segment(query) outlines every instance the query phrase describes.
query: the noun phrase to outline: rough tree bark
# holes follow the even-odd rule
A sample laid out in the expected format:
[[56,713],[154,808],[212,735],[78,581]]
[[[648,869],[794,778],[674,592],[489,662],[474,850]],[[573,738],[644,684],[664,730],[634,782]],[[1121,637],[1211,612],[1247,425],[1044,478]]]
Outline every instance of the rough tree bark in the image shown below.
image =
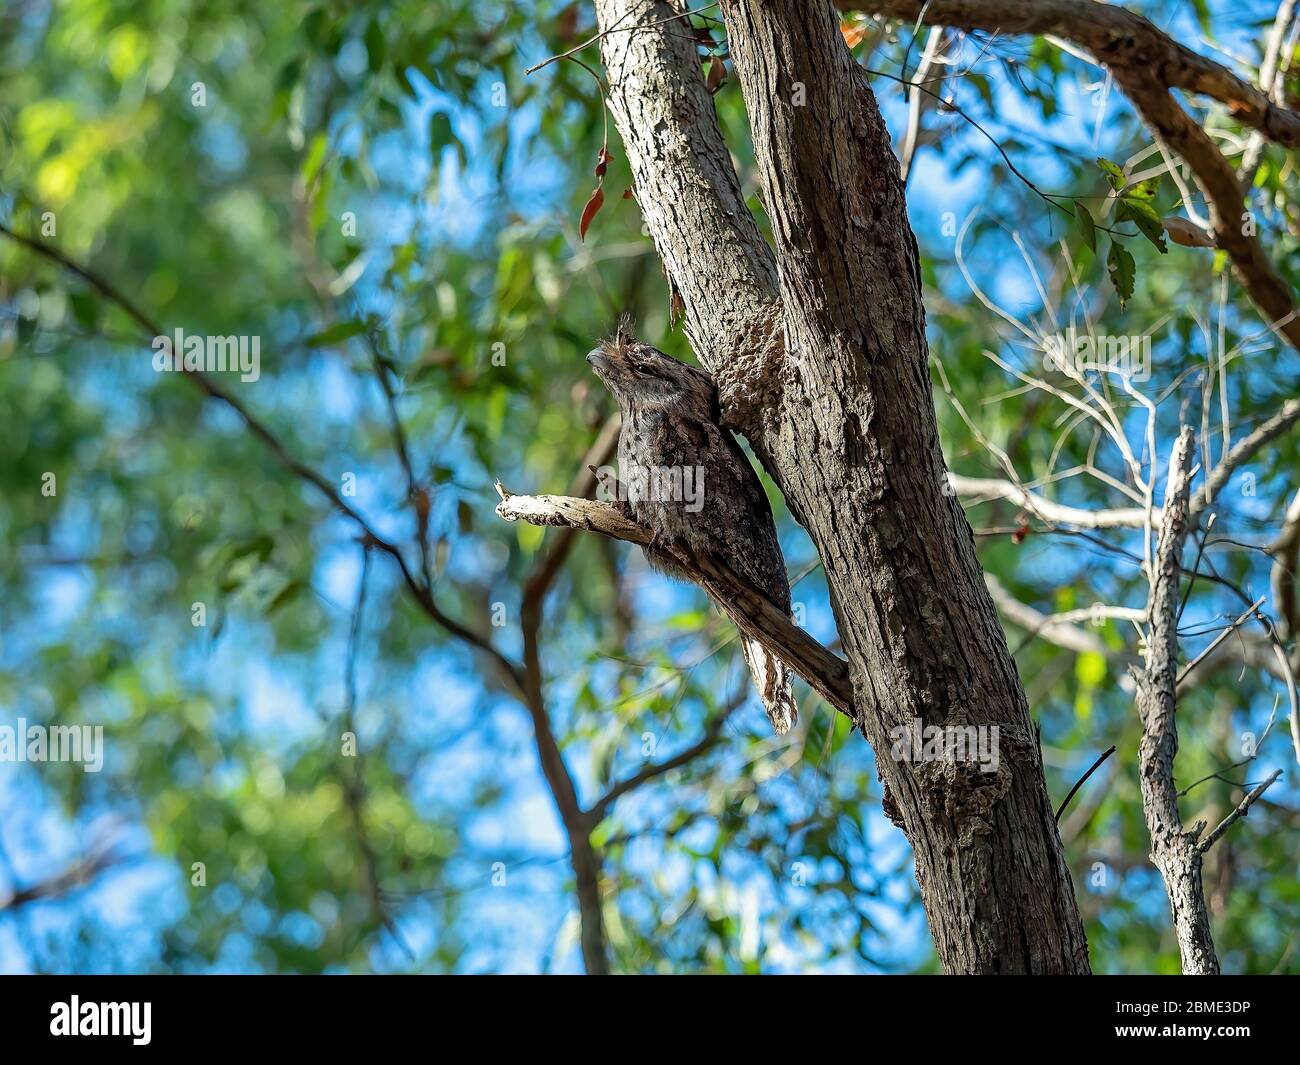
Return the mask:
[[[1087,973],[1087,947],[1045,784],[1037,738],[1012,657],[978,564],[969,525],[946,481],[933,408],[916,244],[907,219],[899,168],[872,92],[845,46],[830,0],[723,0],[732,58],[743,91],[776,247],[768,247],[744,203],[695,54],[672,5],[650,0],[596,0],[611,105],[634,175],[637,198],[671,284],[683,299],[687,332],[697,355],[718,382],[727,422],[746,435],[820,553],[853,683],[855,721],[875,750],[890,817],[905,831],[915,851],[917,876],[940,960],[949,973]],[[926,725],[999,726],[1001,768],[988,774],[972,763],[897,761],[890,757],[891,732],[918,719]]]
[[1205,827],[1204,822],[1188,831],[1182,828],[1173,764],[1179,746],[1175,718],[1178,659],[1177,621],[1182,553],[1189,526],[1190,471],[1193,442],[1191,429],[1183,427],[1171,456],[1150,603],[1150,631],[1143,670],[1138,676],[1137,704],[1143,727],[1139,755],[1144,814],[1152,836],[1152,859],[1165,882],[1184,975],[1216,975],[1220,972],[1202,886],[1202,857],[1196,841]]

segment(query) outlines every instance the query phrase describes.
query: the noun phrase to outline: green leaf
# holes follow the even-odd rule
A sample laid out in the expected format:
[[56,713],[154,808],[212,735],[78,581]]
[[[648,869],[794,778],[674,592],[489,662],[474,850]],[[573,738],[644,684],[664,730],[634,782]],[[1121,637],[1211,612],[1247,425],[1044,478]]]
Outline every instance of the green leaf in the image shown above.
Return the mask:
[[1142,200],[1149,202],[1155,200],[1161,179],[1157,176],[1137,183],[1125,190],[1123,194],[1126,199]]
[[323,347],[333,345],[357,335],[364,331],[366,325],[362,322],[354,319],[333,325],[307,339],[304,343],[309,347]]
[[1107,261],[1108,274],[1119,296],[1122,308],[1133,295],[1136,266],[1132,255],[1118,242],[1112,239]]
[[271,616],[282,608],[304,588],[303,581],[293,580],[286,584],[267,605],[264,611],[264,616]]
[[93,329],[97,326],[98,314],[98,305],[96,299],[88,291],[77,289],[69,292],[68,297],[69,304],[75,319],[80,325],[88,329]]
[[1094,688],[1101,684],[1107,676],[1107,663],[1104,656],[1096,652],[1088,651],[1080,654],[1076,659],[1076,676],[1085,687]]
[[273,552],[275,544],[273,539],[269,535],[260,534],[235,546],[231,551],[227,559],[226,569],[241,559],[251,556],[255,556],[260,564],[265,562]]
[[1142,234],[1163,254],[1168,251],[1162,220],[1150,203],[1142,199],[1133,199],[1126,195],[1120,199],[1116,217],[1120,221],[1132,221]]
[[290,89],[298,82],[302,68],[302,59],[294,58],[283,66],[277,75],[275,86],[278,91],[286,91]]
[[328,144],[328,138],[322,133],[317,133],[312,141],[302,165],[302,178],[304,183],[309,186],[313,183],[321,166],[324,161]]
[[453,132],[451,125],[450,117],[444,113],[435,113],[430,120],[430,151],[432,158],[436,161],[440,158],[446,148],[455,147],[462,167],[466,164],[466,153],[463,145]]
[[1207,0],[1192,0],[1192,5],[1198,25],[1202,33],[1208,38],[1214,38],[1210,6]]
[[1075,201],[1075,219],[1082,238],[1089,248],[1096,253],[1096,228],[1095,223],[1089,211],[1082,203]]
[[377,73],[382,68],[386,54],[386,43],[384,34],[377,19],[371,19],[366,31],[364,41],[367,51],[369,67],[372,73]]
[[1096,161],[1097,165],[1106,175],[1111,187],[1117,191],[1124,187],[1126,180],[1122,167],[1110,160],[1099,156]]

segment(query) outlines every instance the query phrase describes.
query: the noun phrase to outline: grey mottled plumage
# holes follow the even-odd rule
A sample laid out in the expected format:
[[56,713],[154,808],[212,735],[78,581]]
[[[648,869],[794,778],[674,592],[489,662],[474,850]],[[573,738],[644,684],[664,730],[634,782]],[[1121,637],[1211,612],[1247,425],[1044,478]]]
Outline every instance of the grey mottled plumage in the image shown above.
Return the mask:
[[[769,504],[758,478],[736,440],[721,426],[716,388],[708,375],[634,339],[624,323],[614,338],[604,342],[587,356],[597,375],[616,398],[623,414],[618,451],[620,475],[632,516],[653,531],[656,540],[644,550],[652,566],[673,576],[684,577],[661,547],[676,541],[697,555],[712,554],[788,613],[790,609],[790,588]],[[769,717],[777,733],[787,732],[797,719],[790,670],[757,642],[742,636],[742,650]],[[636,471],[675,470],[673,484],[682,471],[703,471],[698,503],[653,492],[649,482],[641,483]]]

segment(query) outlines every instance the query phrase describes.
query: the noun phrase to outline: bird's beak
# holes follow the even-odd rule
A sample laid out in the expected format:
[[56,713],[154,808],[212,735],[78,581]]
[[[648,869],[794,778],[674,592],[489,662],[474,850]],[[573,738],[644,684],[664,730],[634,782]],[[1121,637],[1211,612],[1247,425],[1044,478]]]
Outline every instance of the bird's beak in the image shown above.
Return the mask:
[[607,358],[597,349],[590,352],[586,355],[586,360],[589,364],[598,369],[606,368],[609,364]]

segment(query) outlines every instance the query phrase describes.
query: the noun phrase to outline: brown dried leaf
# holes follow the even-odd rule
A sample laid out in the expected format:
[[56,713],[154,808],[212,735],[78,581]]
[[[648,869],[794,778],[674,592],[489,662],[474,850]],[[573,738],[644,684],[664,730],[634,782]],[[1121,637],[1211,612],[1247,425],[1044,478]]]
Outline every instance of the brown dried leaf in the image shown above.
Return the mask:
[[576,34],[579,14],[579,3],[575,1],[559,12],[555,20],[556,34],[558,39],[567,43],[575,38]]
[[1171,240],[1180,245],[1187,247],[1215,247],[1215,240],[1211,235],[1189,220],[1180,216],[1170,216],[1162,220],[1163,227]]
[[841,23],[841,33],[850,50],[855,49],[865,36],[868,28],[865,22],[857,23],[846,20]]
[[725,65],[721,58],[715,55],[711,59],[706,80],[706,87],[711,94],[716,94],[726,80],[726,70]]
[[585,237],[592,220],[603,204],[604,200],[603,187],[597,186],[584,207],[581,217],[579,226],[580,240],[585,241]]

